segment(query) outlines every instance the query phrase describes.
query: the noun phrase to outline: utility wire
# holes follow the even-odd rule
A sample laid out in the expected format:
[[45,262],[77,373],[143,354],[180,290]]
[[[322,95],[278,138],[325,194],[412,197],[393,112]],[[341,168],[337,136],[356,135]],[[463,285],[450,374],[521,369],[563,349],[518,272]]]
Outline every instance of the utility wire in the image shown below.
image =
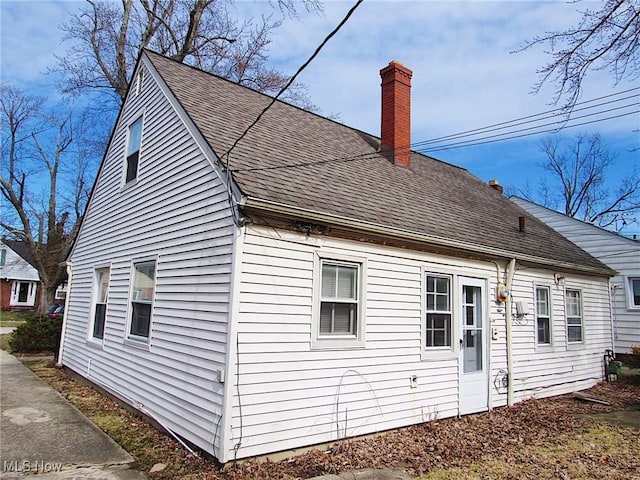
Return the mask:
[[[430,143],[434,143],[443,140],[448,140],[464,136],[475,133],[479,134],[485,131],[490,131],[496,127],[509,128],[508,125],[516,126],[521,124],[532,123],[540,120],[557,116],[567,116],[563,113],[564,107],[558,108],[522,117],[507,121],[494,124],[488,126],[461,132],[414,143],[411,146],[417,146]],[[631,89],[592,99],[577,103],[576,106],[583,105],[597,101],[621,95],[640,90],[640,87],[635,87]],[[574,110],[572,111],[579,111],[604,105],[639,96],[640,94],[635,94],[630,96],[595,105]],[[543,116],[555,112],[560,112],[537,120],[532,120],[520,123],[516,123],[521,121]]]
[[[413,143],[410,145],[415,148],[421,146],[440,142],[446,140],[448,141],[471,136],[476,136],[485,133],[502,130],[509,129],[517,126],[540,122],[547,119],[560,117],[564,115],[558,114],[545,115],[545,113],[550,113],[554,111],[551,111],[496,124],[481,128],[424,141]],[[640,97],[640,93],[586,107],[575,109],[571,113],[587,110],[608,105],[633,98]],[[575,119],[583,118],[585,116],[576,116],[578,117],[561,118],[553,123],[567,123]],[[614,109],[620,109],[637,105],[636,103],[632,103]],[[611,110],[604,110],[599,112],[590,114],[591,115],[607,112]],[[517,121],[536,117],[540,117],[534,119],[523,121]],[[537,128],[535,125],[529,128]]]
[[237,145],[246,135],[260,120],[263,116],[273,105],[280,96],[290,87],[297,77],[315,58],[332,37],[338,32],[364,0],[358,0],[351,8],[337,26],[329,33],[304,64],[298,68],[298,69],[285,85],[280,90],[271,101],[260,113],[256,118],[234,142],[231,146],[223,155],[226,159],[225,167],[228,169],[229,159],[230,154]]
[[[540,134],[553,132],[558,129],[555,128],[540,131],[538,129],[545,126],[554,125],[563,122],[561,120],[543,125],[532,126],[527,128],[491,136],[443,145],[436,145],[432,148],[416,149],[421,153],[434,152],[452,149],[461,148],[500,142]],[[232,170],[232,172],[246,172],[276,170],[313,166],[334,163],[341,163],[376,157],[381,154],[375,150],[370,152],[347,156],[337,157],[313,161],[299,162],[294,162],[285,164],[262,167],[241,168]],[[637,113],[640,113],[640,111],[633,111],[622,114],[575,124],[567,125],[563,128],[571,128],[613,119]],[[628,108],[637,104],[629,104],[622,107],[600,111],[574,118],[573,120],[590,116],[598,115],[622,108]],[[483,131],[492,126],[480,128],[469,131]],[[424,142],[418,142],[412,145],[420,145],[431,142],[429,140]],[[411,146],[397,149],[399,151],[411,149]],[[503,122],[495,125],[507,124],[518,120],[518,119],[507,122]],[[439,138],[443,138],[451,137],[452,141],[457,134]],[[529,118],[542,114],[538,114],[520,118]],[[495,138],[495,137],[505,136],[505,138]],[[515,133],[520,133],[517,135],[511,135]]]
[[[513,135],[503,138],[492,138],[504,135],[509,135],[516,132],[507,133],[499,135],[495,135],[487,137],[482,137],[478,140],[490,139],[491,140],[481,141],[471,140],[444,145],[433,147],[435,148],[418,149],[420,153],[435,152],[446,150],[480,145],[499,142],[509,140],[545,133],[557,132],[558,128],[553,128],[551,129],[524,133],[517,135]],[[599,119],[579,123],[565,126],[567,128],[571,128],[614,119],[634,114],[640,113],[640,110],[636,110],[630,112]],[[536,128],[544,127],[545,125],[534,127],[523,130],[532,130]],[[559,123],[558,121],[547,125],[551,125]],[[590,117],[597,114],[591,114]],[[584,118],[584,116],[578,118]]]

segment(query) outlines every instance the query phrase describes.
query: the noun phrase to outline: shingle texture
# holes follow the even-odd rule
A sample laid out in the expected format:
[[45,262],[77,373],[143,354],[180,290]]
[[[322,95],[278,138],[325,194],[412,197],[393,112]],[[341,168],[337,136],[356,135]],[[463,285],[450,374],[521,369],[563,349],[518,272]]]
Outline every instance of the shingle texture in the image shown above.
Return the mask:
[[[242,193],[248,197],[414,233],[503,250],[507,253],[528,255],[590,268],[607,269],[604,265],[463,169],[415,152],[411,156],[410,169],[395,166],[378,152],[379,138],[290,105],[278,101],[234,148],[229,157],[229,166]],[[216,154],[225,162],[224,154],[272,99],[260,93],[147,51],[149,59]],[[527,216],[525,233],[519,231],[519,216]]]

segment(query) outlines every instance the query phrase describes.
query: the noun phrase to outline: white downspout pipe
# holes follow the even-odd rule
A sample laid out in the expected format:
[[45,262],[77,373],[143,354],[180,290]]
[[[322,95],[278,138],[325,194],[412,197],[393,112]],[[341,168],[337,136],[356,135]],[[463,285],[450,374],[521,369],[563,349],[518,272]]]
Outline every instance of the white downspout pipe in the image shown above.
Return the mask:
[[61,335],[59,349],[58,353],[56,367],[63,367],[63,356],[64,346],[66,334],[67,320],[69,313],[69,305],[70,293],[72,282],[72,275],[73,271],[72,266],[72,262],[69,261],[65,262],[67,273],[67,289],[65,297],[65,303],[62,326],[61,327]]
[[506,335],[507,359],[507,377],[508,381],[507,390],[507,405],[512,407],[513,403],[514,388],[513,375],[513,363],[512,340],[512,287],[515,270],[516,259],[512,258],[508,265],[507,270],[506,288],[508,289],[509,293],[505,302]]

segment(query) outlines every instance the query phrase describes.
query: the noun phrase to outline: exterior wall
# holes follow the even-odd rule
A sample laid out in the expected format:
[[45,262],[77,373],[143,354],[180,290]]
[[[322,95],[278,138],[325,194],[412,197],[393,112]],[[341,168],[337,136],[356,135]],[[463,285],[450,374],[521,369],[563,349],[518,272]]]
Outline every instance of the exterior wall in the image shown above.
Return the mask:
[[[237,452],[226,452],[227,460],[297,448],[457,415],[459,411],[457,336],[453,337],[453,353],[426,353],[421,346],[425,272],[454,274],[454,280],[458,275],[487,279],[490,324],[485,333],[495,329],[496,340],[490,341],[489,394],[491,407],[506,405],[506,389],[498,384],[506,369],[506,329],[504,304],[495,304],[496,282],[504,276],[504,261],[500,262],[500,274],[495,263],[459,259],[326,237],[309,236],[267,228],[248,226],[245,235],[240,277],[240,295],[237,319],[237,374],[232,377],[234,397],[231,424],[231,445],[239,445]],[[606,279],[572,277],[566,282],[585,291],[586,344],[578,347],[566,347],[563,289],[554,289],[554,346],[551,352],[536,351],[533,318],[514,327],[515,398],[520,400],[533,396],[553,395],[586,388],[602,378],[602,354],[611,344],[608,306],[594,297],[607,292]],[[314,297],[314,258],[316,254],[359,257],[366,262],[365,303],[365,341],[363,348],[323,349],[313,347],[312,317]],[[533,281],[553,282],[553,272],[520,267],[515,276],[514,300],[533,301]],[[418,388],[411,388],[410,378],[417,375]]]
[[[143,87],[140,93],[129,96],[117,124],[89,204],[85,219],[70,258],[72,270],[67,289],[66,325],[61,359],[64,365],[154,418],[164,426],[201,448],[210,452],[219,447],[224,387],[219,381],[226,366],[227,334],[233,242],[236,229],[230,214],[226,188],[194,139],[180,112],[164,95],[152,72],[145,68]],[[131,311],[132,272],[134,260],[157,258],[155,287],[148,344],[128,339]],[[137,182],[123,187],[127,126],[143,112],[144,117]],[[110,267],[104,338],[102,342],[94,340],[91,328],[95,307],[95,268]]]
[[[527,268],[523,268],[516,273],[511,293],[514,299],[526,302],[531,313],[522,319],[514,319],[513,334],[514,360],[513,376],[515,401],[533,397],[544,397],[567,393],[587,388],[604,378],[603,357],[605,350],[612,348],[612,332],[607,278],[582,277],[563,274],[565,278],[556,283],[552,272]],[[536,317],[535,286],[546,286],[550,288],[551,298],[551,345],[536,345]],[[567,288],[581,291],[583,312],[583,343],[568,343],[567,336],[565,294]]]
[[546,223],[568,239],[620,274],[611,279],[611,298],[614,329],[615,351],[619,353],[629,353],[631,345],[640,345],[640,309],[631,308],[629,297],[629,277],[640,278],[640,241],[630,239],[594,226],[521,199],[515,197],[515,202]]
[[4,311],[9,311],[11,308],[10,302],[12,286],[10,281],[4,279],[0,279],[0,288],[1,310]]

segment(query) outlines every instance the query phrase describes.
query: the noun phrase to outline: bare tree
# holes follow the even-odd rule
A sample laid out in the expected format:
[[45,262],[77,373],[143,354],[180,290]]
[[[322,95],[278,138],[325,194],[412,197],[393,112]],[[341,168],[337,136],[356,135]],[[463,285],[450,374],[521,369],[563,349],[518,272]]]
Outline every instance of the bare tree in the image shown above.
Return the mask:
[[75,237],[89,194],[92,161],[96,158],[85,149],[77,134],[79,130],[89,132],[88,127],[83,124],[83,116],[75,114],[73,109],[57,107],[54,113],[49,113],[42,98],[28,95],[14,87],[2,84],[0,90],[2,145],[2,166],[0,170],[0,190],[3,199],[11,208],[3,206],[0,218],[0,226],[14,238],[25,242],[33,258],[42,283],[40,306],[43,310],[52,302],[56,287],[63,281],[66,273],[60,264],[65,260],[72,242]]
[[[122,102],[127,92],[133,68],[142,49],[148,48],[178,61],[189,64],[267,93],[276,93],[289,79],[277,70],[269,68],[267,50],[272,32],[281,25],[281,20],[263,17],[256,21],[247,20],[242,22],[232,18],[228,8],[234,4],[233,0],[123,0],[119,2],[95,0],[86,0],[86,6],[61,27],[66,34],[65,38],[74,42],[73,48],[63,57],[58,59],[58,68],[53,70],[64,74],[64,91],[69,92],[91,89],[106,89],[115,93],[117,101]],[[284,98],[305,107],[311,106],[303,87],[299,85]],[[272,5],[285,15],[296,16],[296,3],[292,0],[274,0]],[[308,10],[321,11],[320,0],[303,0],[302,5]]]
[[536,92],[546,83],[550,82],[556,85],[556,103],[564,98],[564,105],[568,110],[574,106],[580,95],[582,83],[589,70],[609,70],[617,85],[623,79],[637,79],[640,74],[640,55],[638,50],[640,43],[640,0],[605,0],[599,10],[594,11],[587,8],[582,14],[582,19],[578,25],[562,31],[552,31],[536,37],[531,41],[527,42],[523,50],[539,45],[544,45],[550,48],[547,52],[553,60],[538,72],[541,78],[534,88]]
[[629,166],[626,174],[614,189],[609,189],[605,186],[612,183],[607,177],[608,171],[615,163],[615,157],[602,142],[599,134],[580,134],[571,140],[559,136],[550,137],[542,141],[540,148],[547,158],[541,163],[541,167],[551,174],[551,179],[544,179],[537,195],[521,192],[527,199],[554,209],[562,210],[566,215],[614,230],[620,230],[624,227],[637,222],[640,211],[640,173],[636,167]]

